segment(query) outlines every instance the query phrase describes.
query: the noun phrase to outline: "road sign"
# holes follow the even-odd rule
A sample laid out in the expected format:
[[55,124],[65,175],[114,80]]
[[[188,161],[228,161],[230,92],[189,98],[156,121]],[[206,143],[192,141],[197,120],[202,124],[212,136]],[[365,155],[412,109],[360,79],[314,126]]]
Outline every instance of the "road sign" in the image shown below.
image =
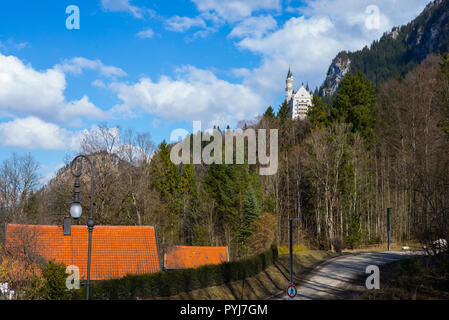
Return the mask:
[[287,289],[287,295],[291,298],[295,298],[297,294],[297,289],[294,285],[290,285]]

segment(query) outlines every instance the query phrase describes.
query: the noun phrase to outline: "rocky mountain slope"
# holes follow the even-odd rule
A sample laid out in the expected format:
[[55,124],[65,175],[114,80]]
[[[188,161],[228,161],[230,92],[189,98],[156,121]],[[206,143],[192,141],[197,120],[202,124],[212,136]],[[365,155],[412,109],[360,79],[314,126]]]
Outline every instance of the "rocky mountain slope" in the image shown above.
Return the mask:
[[411,22],[403,26],[393,28],[390,33],[385,33],[381,39],[373,42],[371,46],[355,52],[341,51],[333,60],[329,68],[326,79],[320,89],[321,96],[334,94],[343,78],[348,72],[355,73],[361,71],[372,81],[377,84],[381,83],[394,76],[403,77],[415,66],[424,60],[429,53],[441,53],[449,51],[449,0],[435,0],[428,4],[421,14]]

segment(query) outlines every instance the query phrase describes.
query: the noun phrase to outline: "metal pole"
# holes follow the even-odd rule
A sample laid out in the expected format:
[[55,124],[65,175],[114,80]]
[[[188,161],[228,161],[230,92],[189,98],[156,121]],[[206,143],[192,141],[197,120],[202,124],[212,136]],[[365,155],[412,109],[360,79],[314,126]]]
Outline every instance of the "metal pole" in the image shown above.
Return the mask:
[[[86,155],[79,155],[74,158],[71,164],[71,171],[73,175],[77,178],[81,175],[81,171],[76,174],[73,171],[73,166],[77,160],[83,158],[90,164],[91,168],[91,196],[90,211],[89,218],[87,222],[88,232],[88,255],[87,270],[86,293],[86,300],[89,300],[90,286],[90,275],[91,263],[92,241],[92,235],[94,226],[93,213],[94,186],[94,166],[95,160],[93,163]],[[82,166],[81,168],[80,170],[82,170]]]
[[390,217],[390,208],[387,208],[387,228],[388,244],[388,251],[390,251],[391,234],[391,230]]
[[88,222],[88,230],[89,234],[88,245],[88,255],[87,274],[86,294],[86,300],[89,300],[90,286],[90,277],[91,257],[91,249],[92,237],[94,221],[91,219],[89,219]]
[[293,284],[293,244],[292,233],[293,219],[290,219],[289,222],[289,232],[290,250],[290,283]]
[[87,278],[86,299],[87,300],[89,300],[90,286],[90,268],[91,266],[92,236],[94,226],[93,213],[93,209],[94,187],[94,167],[92,162],[87,158],[91,166],[91,196],[90,215],[89,219],[87,223],[89,235],[88,252]]

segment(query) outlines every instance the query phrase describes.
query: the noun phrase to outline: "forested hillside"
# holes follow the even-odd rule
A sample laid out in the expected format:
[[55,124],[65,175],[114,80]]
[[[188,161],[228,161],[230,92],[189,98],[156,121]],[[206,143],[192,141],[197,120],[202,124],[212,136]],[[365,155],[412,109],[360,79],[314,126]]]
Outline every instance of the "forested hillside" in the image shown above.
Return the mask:
[[449,0],[436,0],[431,2],[418,17],[406,25],[394,28],[390,33],[385,33],[381,39],[373,42],[370,46],[355,52],[344,51],[339,53],[330,66],[326,79],[320,90],[321,95],[334,94],[343,77],[349,72],[355,74],[360,71],[366,75],[376,86],[393,77],[403,77],[418,64],[422,62],[430,53],[440,54],[449,51]]

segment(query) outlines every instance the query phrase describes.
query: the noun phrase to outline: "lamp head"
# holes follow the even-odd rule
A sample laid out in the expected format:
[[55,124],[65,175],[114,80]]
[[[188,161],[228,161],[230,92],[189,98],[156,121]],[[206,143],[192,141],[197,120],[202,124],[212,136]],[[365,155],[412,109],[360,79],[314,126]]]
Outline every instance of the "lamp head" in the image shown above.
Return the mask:
[[71,203],[70,211],[71,217],[75,219],[79,219],[82,214],[82,208],[80,203],[78,202],[80,201],[75,201]]

